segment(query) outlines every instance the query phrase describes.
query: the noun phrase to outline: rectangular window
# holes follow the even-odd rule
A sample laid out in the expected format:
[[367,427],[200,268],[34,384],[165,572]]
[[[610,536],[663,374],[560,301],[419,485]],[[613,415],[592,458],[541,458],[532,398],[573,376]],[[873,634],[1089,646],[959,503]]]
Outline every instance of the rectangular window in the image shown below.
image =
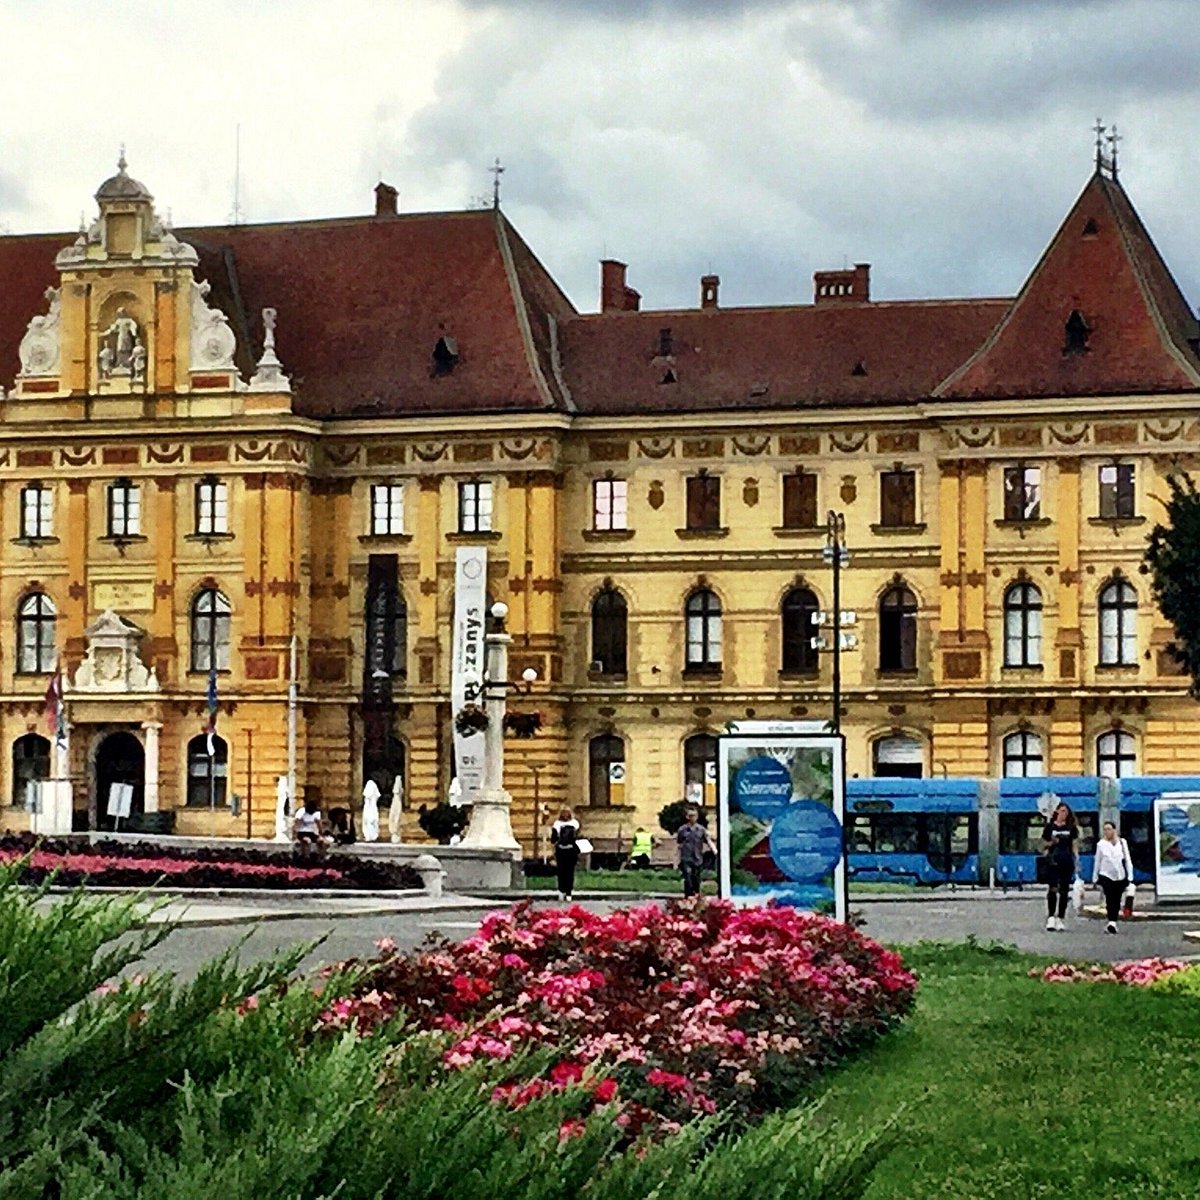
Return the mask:
[[1018,464],[1004,468],[1004,520],[1013,522],[1032,521],[1041,519],[1040,500],[1041,467]]
[[459,532],[470,533],[489,532],[492,528],[492,483],[487,481],[467,481],[459,484],[458,501]]
[[47,538],[53,536],[53,493],[50,487],[39,484],[32,484],[21,491],[21,536],[27,538]]
[[790,529],[811,529],[817,525],[817,475],[809,472],[798,472],[783,477],[783,527]]
[[376,535],[395,535],[404,533],[404,484],[383,484],[371,486],[371,534]]
[[108,488],[108,537],[124,537],[140,535],[140,489],[128,480],[117,480]]
[[607,479],[593,481],[593,529],[597,531],[615,531],[627,529],[627,484],[626,480]]
[[226,482],[209,478],[196,485],[196,533],[202,535],[215,535],[228,533],[228,491]]
[[688,478],[686,482],[687,496],[686,528],[690,530],[703,531],[713,531],[721,529],[720,494],[720,477],[710,475],[701,475]]
[[916,524],[916,472],[911,470],[894,470],[882,473],[880,478],[881,486],[881,525],[895,527],[911,526]]
[[1135,477],[1133,464],[1105,464],[1099,468],[1099,483],[1100,517],[1106,519],[1132,519],[1135,515],[1134,483]]

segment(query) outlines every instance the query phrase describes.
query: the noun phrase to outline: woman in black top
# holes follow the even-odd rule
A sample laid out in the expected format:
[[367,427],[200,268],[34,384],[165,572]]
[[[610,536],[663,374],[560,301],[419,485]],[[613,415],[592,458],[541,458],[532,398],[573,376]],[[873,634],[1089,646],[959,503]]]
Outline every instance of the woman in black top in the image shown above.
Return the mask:
[[1065,928],[1064,919],[1076,870],[1075,843],[1078,837],[1078,825],[1074,813],[1066,803],[1059,803],[1043,830],[1043,842],[1046,851],[1049,889],[1047,898],[1048,910],[1046,930],[1060,931]]

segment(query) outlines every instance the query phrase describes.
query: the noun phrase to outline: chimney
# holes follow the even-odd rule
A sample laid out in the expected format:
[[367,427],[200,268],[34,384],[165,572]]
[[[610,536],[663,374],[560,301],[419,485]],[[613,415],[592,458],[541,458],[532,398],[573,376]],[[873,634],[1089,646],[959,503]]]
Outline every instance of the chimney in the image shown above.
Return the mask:
[[855,264],[853,269],[814,272],[814,303],[818,305],[866,303],[870,298],[869,280],[870,264]]
[[640,293],[625,284],[627,264],[614,260],[601,260],[601,285],[600,304],[602,313],[621,311],[638,311],[640,304]]
[[375,197],[375,217],[397,216],[398,211],[398,193],[396,189],[381,180],[374,189]]
[[718,306],[719,276],[710,274],[702,276],[700,281],[701,295],[701,309],[716,309]]

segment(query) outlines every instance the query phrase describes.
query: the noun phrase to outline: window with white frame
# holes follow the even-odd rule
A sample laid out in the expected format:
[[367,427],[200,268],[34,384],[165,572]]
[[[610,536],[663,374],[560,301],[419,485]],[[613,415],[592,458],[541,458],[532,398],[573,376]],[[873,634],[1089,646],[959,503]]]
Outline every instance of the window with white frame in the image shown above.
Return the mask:
[[1028,731],[1017,731],[1006,736],[1003,741],[1003,775],[1007,778],[1025,778],[1042,777],[1045,773],[1044,752],[1042,739],[1038,734]]
[[213,478],[201,480],[196,486],[195,501],[196,533],[202,535],[219,535],[229,533],[228,488],[226,482]]
[[21,490],[21,536],[25,538],[47,538],[53,536],[53,492],[50,487],[39,483],[32,483]]
[[466,533],[490,532],[492,528],[493,500],[492,482],[487,481],[470,480],[458,483],[458,524],[459,532]]
[[1097,774],[1103,778],[1125,778],[1136,774],[1136,757],[1135,742],[1132,734],[1124,730],[1111,730],[1100,735],[1097,741]]
[[376,535],[396,535],[404,533],[404,485],[399,483],[373,485],[371,489],[371,534]]
[[1040,590],[1033,583],[1019,582],[1008,587],[1004,597],[1005,648],[1004,653],[1004,666],[1009,667],[1021,667],[1038,666],[1042,664],[1042,598]]
[[593,481],[593,529],[600,532],[626,530],[627,526],[627,481],[618,479],[603,479]]
[[107,527],[109,537],[127,537],[139,535],[141,507],[139,487],[127,479],[118,479],[108,486],[108,496]]
[[1136,633],[1137,595],[1133,587],[1124,579],[1114,579],[1100,591],[1098,603],[1100,643],[1099,665],[1104,666],[1124,666],[1137,665],[1137,637]]

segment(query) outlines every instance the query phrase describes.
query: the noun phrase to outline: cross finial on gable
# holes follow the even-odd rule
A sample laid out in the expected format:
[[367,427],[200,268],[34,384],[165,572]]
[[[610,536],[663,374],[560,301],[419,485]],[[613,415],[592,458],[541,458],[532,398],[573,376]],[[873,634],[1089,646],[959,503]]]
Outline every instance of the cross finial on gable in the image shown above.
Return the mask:
[[500,176],[504,173],[505,169],[501,164],[499,158],[495,158],[493,166],[488,169],[493,175],[493,209],[499,209],[500,205]]
[[125,174],[127,169],[126,152],[125,144],[121,142],[119,151],[118,170],[120,174]]
[[1093,130],[1095,134],[1095,164],[1097,172],[1101,169],[1103,158],[1103,144],[1106,127],[1102,122],[1100,117],[1097,117]]
[[1118,142],[1124,139],[1118,133],[1117,125],[1114,123],[1106,139],[1110,148],[1110,164],[1111,176],[1115,182],[1118,176]]

